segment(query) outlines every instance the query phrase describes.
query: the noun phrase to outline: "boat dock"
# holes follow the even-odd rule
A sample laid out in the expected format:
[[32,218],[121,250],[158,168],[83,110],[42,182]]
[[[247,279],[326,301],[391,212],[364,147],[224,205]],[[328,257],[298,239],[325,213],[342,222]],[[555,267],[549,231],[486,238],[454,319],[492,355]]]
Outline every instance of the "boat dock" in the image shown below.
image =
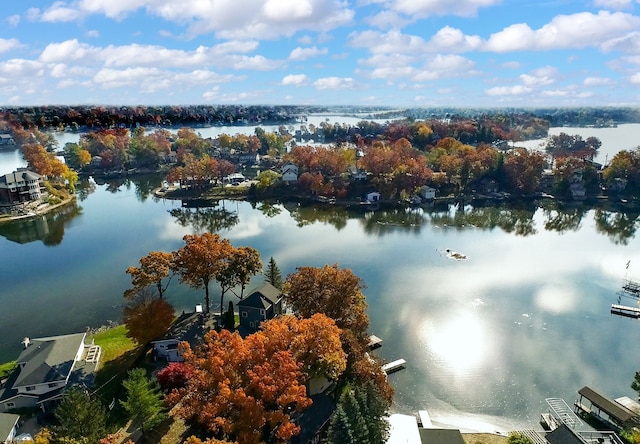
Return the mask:
[[636,307],[627,306],[618,304],[611,304],[611,314],[636,319],[640,319],[640,308]]
[[374,335],[370,335],[369,338],[368,347],[371,351],[372,350],[376,349],[382,346],[382,344],[383,340],[380,338]]
[[386,374],[390,374],[400,370],[406,368],[406,360],[402,359],[399,359],[383,365],[382,369]]

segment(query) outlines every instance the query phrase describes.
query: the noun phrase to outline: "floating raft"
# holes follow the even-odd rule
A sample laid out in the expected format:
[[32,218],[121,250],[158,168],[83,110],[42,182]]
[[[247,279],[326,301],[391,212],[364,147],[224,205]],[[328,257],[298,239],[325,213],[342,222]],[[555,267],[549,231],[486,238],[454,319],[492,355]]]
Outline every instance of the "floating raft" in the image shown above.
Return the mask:
[[613,304],[611,306],[611,313],[620,316],[627,317],[635,319],[640,319],[640,308],[636,307],[627,306],[623,305]]

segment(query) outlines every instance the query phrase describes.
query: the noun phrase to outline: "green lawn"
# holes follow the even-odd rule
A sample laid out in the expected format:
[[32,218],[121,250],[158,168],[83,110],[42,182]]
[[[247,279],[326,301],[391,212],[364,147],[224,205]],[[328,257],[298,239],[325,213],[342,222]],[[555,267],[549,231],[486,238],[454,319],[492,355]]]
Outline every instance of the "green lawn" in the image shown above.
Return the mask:
[[99,332],[88,338],[94,340],[96,345],[99,345],[102,349],[101,362],[106,363],[115,359],[130,351],[134,350],[136,346],[135,342],[126,336],[127,330],[125,325],[121,325]]
[[16,362],[15,361],[11,361],[3,364],[0,364],[0,379],[4,378],[5,377],[12,371],[16,364]]

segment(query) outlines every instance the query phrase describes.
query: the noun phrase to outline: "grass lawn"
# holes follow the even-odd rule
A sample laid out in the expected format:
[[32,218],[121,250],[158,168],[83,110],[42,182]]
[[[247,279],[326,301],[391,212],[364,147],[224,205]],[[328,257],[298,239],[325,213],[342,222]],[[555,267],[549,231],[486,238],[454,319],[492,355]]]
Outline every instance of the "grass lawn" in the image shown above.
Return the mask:
[[[102,349],[99,368],[96,377],[96,392],[105,403],[109,403],[113,399],[120,399],[122,391],[122,381],[128,377],[127,373],[134,365],[143,352],[142,348],[138,347],[136,343],[126,336],[126,326],[120,325],[97,333],[89,337]],[[122,426],[128,419],[117,402],[116,407],[111,413],[111,418],[117,425]]]
[[11,371],[12,371],[16,364],[16,362],[15,361],[11,361],[3,364],[0,364],[0,379],[2,379],[7,376],[8,376]]

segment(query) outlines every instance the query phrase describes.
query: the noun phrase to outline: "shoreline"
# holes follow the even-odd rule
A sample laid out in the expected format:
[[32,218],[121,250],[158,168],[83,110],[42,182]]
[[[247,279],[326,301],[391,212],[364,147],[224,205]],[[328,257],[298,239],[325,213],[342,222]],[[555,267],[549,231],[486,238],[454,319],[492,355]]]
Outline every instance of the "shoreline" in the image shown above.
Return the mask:
[[0,223],[11,222],[19,220],[29,220],[46,214],[56,209],[65,206],[78,198],[73,194],[68,197],[64,199],[59,203],[53,205],[47,204],[46,207],[42,207],[43,204],[38,205],[38,207],[33,210],[28,211],[26,214],[16,216],[10,215],[0,215]]

